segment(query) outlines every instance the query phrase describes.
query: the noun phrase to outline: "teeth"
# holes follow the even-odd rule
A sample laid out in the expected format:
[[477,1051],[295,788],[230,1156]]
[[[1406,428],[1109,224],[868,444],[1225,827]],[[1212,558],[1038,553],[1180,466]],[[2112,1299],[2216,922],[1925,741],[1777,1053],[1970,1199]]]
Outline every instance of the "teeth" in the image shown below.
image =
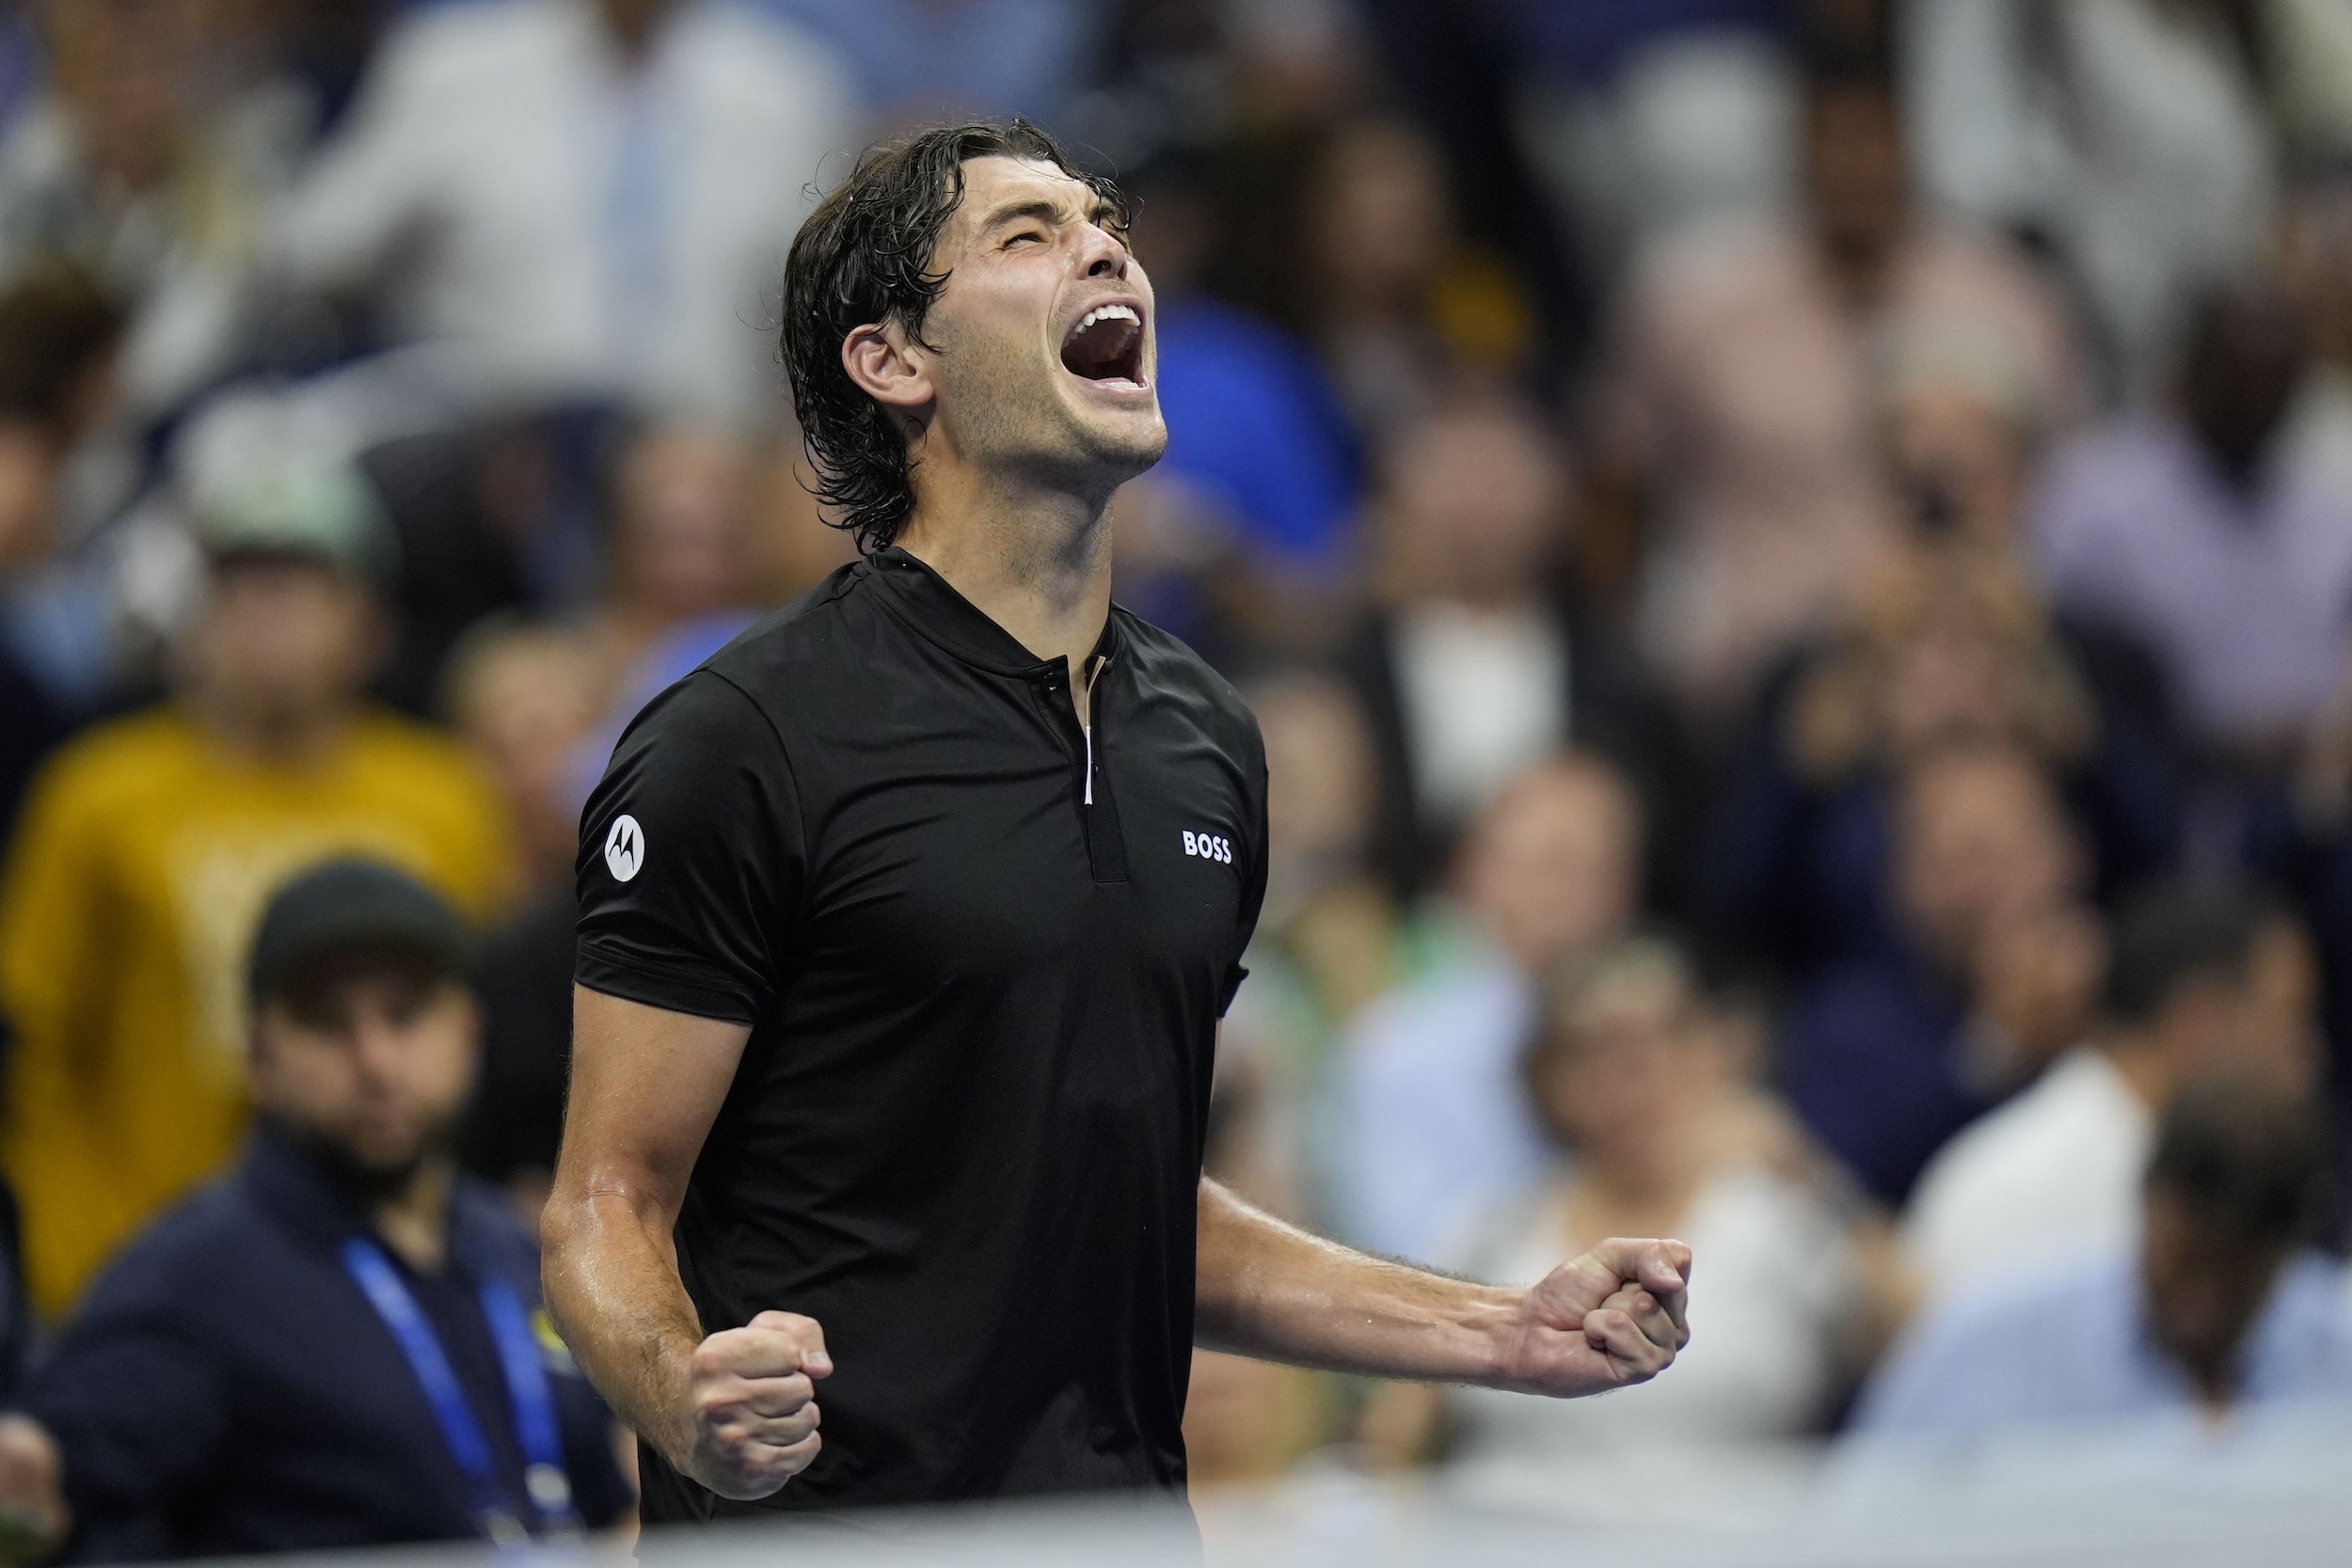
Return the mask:
[[1133,309],[1124,305],[1115,304],[1100,307],[1089,313],[1079,324],[1077,330],[1083,331],[1104,320],[1123,320],[1140,325],[1139,317]]

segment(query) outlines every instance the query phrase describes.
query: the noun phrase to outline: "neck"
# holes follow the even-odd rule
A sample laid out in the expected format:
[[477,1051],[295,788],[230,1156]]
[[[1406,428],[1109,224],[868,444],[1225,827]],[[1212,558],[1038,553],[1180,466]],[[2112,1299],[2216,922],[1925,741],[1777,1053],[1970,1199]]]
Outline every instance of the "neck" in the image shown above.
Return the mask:
[[1633,1211],[1659,1216],[1659,1223],[1672,1229],[1713,1164],[1706,1156],[1688,1115],[1670,1117],[1648,1137],[1602,1158],[1586,1157],[1576,1164],[1576,1179],[1588,1201],[1616,1212]]
[[378,1236],[412,1266],[421,1272],[437,1272],[446,1258],[450,1202],[455,1176],[454,1161],[444,1152],[426,1156],[403,1189],[378,1205],[371,1216]]
[[341,704],[307,709],[276,709],[233,702],[200,688],[190,694],[187,705],[199,728],[224,749],[245,759],[267,764],[285,765],[308,761],[327,750],[341,736],[351,715]]
[[940,474],[911,517],[898,545],[930,567],[1029,651],[1041,658],[1064,658],[1072,667],[1073,695],[1085,688],[1084,661],[1099,641],[1108,615],[1111,586],[1109,491],[1094,496],[988,483],[967,472]]
[[2153,1114],[2161,1110],[2169,1099],[2174,1078],[2165,1053],[2156,1042],[2136,1034],[2115,1036],[2102,1042],[2102,1049],[2135,1098]]
[[668,7],[667,0],[605,0],[604,12],[609,34],[628,66],[633,68],[642,63],[651,47],[655,31]]

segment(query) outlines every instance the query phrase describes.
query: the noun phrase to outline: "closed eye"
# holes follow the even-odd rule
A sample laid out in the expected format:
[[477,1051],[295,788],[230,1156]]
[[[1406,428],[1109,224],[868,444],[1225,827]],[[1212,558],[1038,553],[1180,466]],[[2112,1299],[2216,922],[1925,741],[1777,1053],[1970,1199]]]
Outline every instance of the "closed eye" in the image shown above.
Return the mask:
[[1006,240],[1005,245],[1008,248],[1025,241],[1041,244],[1046,243],[1046,238],[1041,232],[1035,230],[1024,230],[1011,235]]

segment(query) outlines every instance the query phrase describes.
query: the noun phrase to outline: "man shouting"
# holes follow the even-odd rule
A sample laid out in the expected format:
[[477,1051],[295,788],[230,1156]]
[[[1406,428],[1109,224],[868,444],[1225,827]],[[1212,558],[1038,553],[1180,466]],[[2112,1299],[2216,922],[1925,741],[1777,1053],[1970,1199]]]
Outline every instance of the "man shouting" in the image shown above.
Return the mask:
[[799,232],[787,267],[783,348],[822,497],[866,554],[660,696],[626,734],[583,816],[574,1076],[564,1150],[545,1224],[547,1296],[580,1365],[643,1439],[646,1520],[1108,1489],[1183,1492],[1182,1415],[1195,1342],[1314,1367],[1577,1396],[1646,1380],[1683,1344],[1688,1249],[1671,1241],[1609,1241],[1527,1291],[1484,1288],[1349,1251],[1276,1222],[1200,1175],[1217,1021],[1238,984],[1267,868],[1264,763],[1256,723],[1233,691],[1184,645],[1110,603],[1111,497],[1166,447],[1154,386],[1153,298],[1114,188],[1075,172],[1048,136],[1020,122],[937,129],[868,152]]

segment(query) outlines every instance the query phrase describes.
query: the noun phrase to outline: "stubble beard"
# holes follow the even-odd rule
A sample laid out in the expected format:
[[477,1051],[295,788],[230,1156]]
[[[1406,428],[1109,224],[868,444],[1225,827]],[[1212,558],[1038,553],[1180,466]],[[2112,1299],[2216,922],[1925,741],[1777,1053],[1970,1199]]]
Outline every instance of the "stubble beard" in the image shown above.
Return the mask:
[[1069,375],[1057,363],[1040,370],[1032,354],[1011,343],[966,341],[943,353],[943,400],[954,401],[962,444],[971,461],[986,467],[1043,477],[1057,487],[1106,502],[1112,491],[1159,462],[1168,438],[1163,419],[1139,414],[1090,417],[1060,382]]

